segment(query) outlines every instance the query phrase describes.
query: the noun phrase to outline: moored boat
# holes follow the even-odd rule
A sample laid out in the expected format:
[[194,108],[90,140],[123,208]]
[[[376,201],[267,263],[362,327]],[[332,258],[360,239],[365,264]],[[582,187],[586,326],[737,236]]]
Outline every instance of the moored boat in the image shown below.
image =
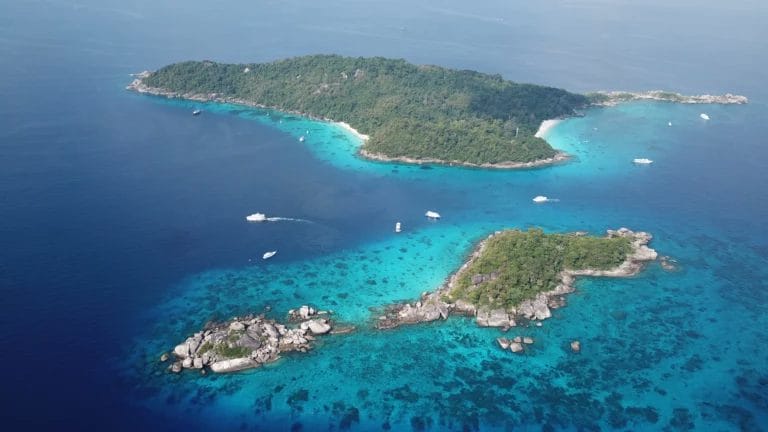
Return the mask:
[[266,260],[272,257],[277,254],[277,253],[276,249],[275,251],[269,251],[263,254],[263,259]]

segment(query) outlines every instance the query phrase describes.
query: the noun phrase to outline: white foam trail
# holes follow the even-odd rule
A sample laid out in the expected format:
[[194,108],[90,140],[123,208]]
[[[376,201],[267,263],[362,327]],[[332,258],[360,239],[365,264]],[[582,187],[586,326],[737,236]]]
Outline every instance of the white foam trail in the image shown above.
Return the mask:
[[266,218],[266,220],[271,222],[288,221],[297,222],[308,223],[312,223],[311,221],[304,219],[297,218],[277,217],[270,217]]

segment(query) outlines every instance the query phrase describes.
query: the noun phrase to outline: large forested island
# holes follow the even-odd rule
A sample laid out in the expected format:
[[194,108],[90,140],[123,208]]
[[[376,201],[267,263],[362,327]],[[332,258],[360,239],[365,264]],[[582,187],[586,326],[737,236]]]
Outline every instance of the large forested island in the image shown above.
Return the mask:
[[400,60],[381,58],[352,58],[333,55],[314,55],[260,64],[221,64],[209,61],[191,61],[169,65],[154,72],[142,74],[130,87],[137,91],[190,99],[234,102],[276,109],[349,124],[360,133],[369,136],[361,150],[362,155],[370,158],[411,162],[439,162],[471,165],[505,167],[531,166],[559,161],[561,155],[535,134],[542,121],[574,114],[576,110],[589,104],[587,97],[555,88],[507,81],[499,75],[491,75],[465,70],[454,70],[436,66],[419,66]]

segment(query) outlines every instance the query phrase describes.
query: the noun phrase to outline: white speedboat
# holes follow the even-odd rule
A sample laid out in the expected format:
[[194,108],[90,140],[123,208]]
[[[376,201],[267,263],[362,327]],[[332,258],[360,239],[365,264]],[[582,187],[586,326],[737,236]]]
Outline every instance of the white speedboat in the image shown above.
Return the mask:
[[396,233],[400,233],[401,231],[401,223],[399,222],[397,222],[395,226],[395,231]]
[[249,215],[245,219],[249,222],[262,222],[266,220],[266,215],[261,213],[256,213]]
[[272,257],[277,254],[277,253],[276,249],[275,251],[269,251],[263,254],[263,259],[266,260]]
[[193,117],[194,116],[198,116],[197,115],[201,114],[202,110],[198,109],[197,109],[192,112]]
[[533,202],[538,203],[543,203],[549,201],[549,198],[545,196],[537,196],[533,198]]
[[304,136],[301,136],[299,139],[300,142],[304,142],[305,138]]
[[672,127],[670,126],[672,126],[672,122],[668,122],[668,126]]
[[440,219],[441,217],[442,216],[438,213],[434,211],[427,211],[425,214],[426,217],[430,219]]
[[705,113],[701,113],[700,116],[701,119],[706,120],[710,120],[710,117]]
[[633,158],[633,163],[638,164],[649,164],[653,163],[653,161],[647,158],[635,158],[634,160]]

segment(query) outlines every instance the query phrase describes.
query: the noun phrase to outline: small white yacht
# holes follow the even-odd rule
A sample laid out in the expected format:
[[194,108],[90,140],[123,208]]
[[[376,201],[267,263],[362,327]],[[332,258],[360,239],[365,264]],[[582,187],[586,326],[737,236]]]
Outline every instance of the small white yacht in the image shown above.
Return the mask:
[[440,219],[441,217],[442,216],[438,213],[434,211],[427,211],[425,214],[426,217],[430,219]]
[[305,138],[304,136],[301,136],[299,139],[300,142],[304,142]]
[[672,122],[668,122],[668,126],[672,127],[670,126],[672,126]]
[[269,251],[263,254],[263,259],[266,260],[272,257],[277,253],[276,249],[275,251]]
[[401,223],[399,222],[397,222],[395,226],[395,231],[396,233],[400,233],[401,231]]
[[705,113],[701,113],[700,116],[701,119],[706,120],[710,120],[710,117]]
[[197,115],[201,114],[202,110],[198,109],[195,109],[192,113],[193,116],[197,116]]
[[256,213],[249,215],[245,219],[249,222],[262,222],[266,220],[266,215],[261,213]]
[[533,198],[533,202],[538,203],[543,203],[549,201],[549,198],[545,196],[537,196]]
[[638,164],[649,164],[653,163],[653,161],[647,158],[635,158],[634,160],[633,158],[633,163]]

